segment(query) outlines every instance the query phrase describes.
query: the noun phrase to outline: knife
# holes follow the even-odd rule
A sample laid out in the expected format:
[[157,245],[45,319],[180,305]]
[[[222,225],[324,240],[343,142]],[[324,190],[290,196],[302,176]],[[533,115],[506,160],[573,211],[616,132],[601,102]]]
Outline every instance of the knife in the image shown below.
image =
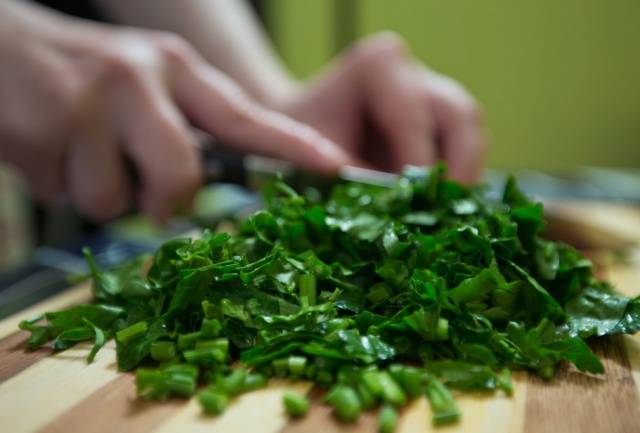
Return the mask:
[[227,183],[245,186],[251,189],[258,189],[264,180],[271,179],[279,173],[288,178],[303,176],[320,182],[336,180],[349,181],[384,187],[389,187],[395,183],[398,178],[398,174],[348,165],[342,167],[334,178],[325,178],[300,171],[290,162],[269,157],[239,152],[215,142],[202,143],[199,150],[202,162],[205,184],[218,183]]

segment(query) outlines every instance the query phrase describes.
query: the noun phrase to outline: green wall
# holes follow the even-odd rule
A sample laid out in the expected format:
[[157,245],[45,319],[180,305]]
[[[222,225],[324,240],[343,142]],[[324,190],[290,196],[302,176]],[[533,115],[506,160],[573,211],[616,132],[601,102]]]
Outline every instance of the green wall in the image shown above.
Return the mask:
[[293,73],[299,77],[307,77],[316,71],[334,55],[334,47],[332,41],[334,15],[333,0],[263,0],[268,30],[278,50]]
[[287,63],[298,76],[305,77],[321,67],[332,55],[345,30],[336,33],[336,22],[345,16],[341,12],[347,2],[357,8],[354,33],[362,35],[384,29],[392,29],[406,38],[415,55],[437,70],[460,80],[480,101],[484,109],[492,143],[489,164],[494,167],[560,169],[581,165],[624,166],[640,166],[640,1],[635,0],[290,0],[266,0],[267,20],[277,46]]

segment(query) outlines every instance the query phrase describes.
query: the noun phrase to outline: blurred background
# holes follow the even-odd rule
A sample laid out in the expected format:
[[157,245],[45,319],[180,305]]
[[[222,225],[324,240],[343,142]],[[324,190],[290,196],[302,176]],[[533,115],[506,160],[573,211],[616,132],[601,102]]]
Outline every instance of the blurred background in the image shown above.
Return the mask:
[[[286,65],[302,80],[312,76],[344,48],[366,34],[389,29],[403,36],[415,55],[432,68],[463,83],[481,103],[491,138],[487,180],[494,183],[507,171],[516,171],[528,192],[549,197],[567,197],[640,203],[640,0],[534,0],[453,0],[255,0],[251,2]],[[194,221],[178,222],[162,232],[140,217],[129,217],[104,227],[96,227],[77,217],[71,210],[42,209],[32,202],[20,178],[5,167],[0,167],[0,317],[34,300],[67,286],[66,276],[83,270],[79,246],[90,244],[106,266],[154,246],[164,238],[184,231]],[[196,205],[197,219],[209,221],[255,202],[255,196],[242,191],[215,186],[204,189]],[[70,2],[70,7],[82,9],[88,2]],[[34,299],[23,299],[26,292]]]

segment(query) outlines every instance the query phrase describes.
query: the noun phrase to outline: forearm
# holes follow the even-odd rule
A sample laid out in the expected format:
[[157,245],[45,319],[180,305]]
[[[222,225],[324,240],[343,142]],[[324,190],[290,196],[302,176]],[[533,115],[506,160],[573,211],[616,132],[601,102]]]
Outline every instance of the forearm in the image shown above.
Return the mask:
[[258,22],[243,0],[190,0],[186,1],[164,0],[139,0],[132,2],[125,0],[97,0],[107,14],[120,23],[169,31],[179,34],[191,42],[208,61],[237,81],[256,98],[267,105],[276,105],[278,100],[285,99],[295,90],[296,84],[277,58]]

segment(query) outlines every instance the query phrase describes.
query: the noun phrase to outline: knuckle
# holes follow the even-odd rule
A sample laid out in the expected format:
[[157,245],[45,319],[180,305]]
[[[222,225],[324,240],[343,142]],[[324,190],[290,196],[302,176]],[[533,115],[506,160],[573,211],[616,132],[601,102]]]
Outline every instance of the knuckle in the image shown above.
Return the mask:
[[103,53],[100,59],[102,68],[106,77],[129,82],[135,82],[139,80],[141,75],[140,66],[136,60],[132,57],[118,52],[108,51]]
[[150,36],[143,32],[135,31],[123,31],[113,33],[98,54],[98,61],[104,75],[108,79],[114,79],[119,81],[132,82],[139,82],[144,79],[145,74],[149,71],[159,66],[162,54],[160,49]]
[[182,64],[189,62],[195,55],[195,51],[191,45],[182,37],[173,33],[167,32],[159,32],[154,37],[156,46],[164,60],[165,60],[171,63]]
[[376,34],[365,39],[361,42],[357,44],[354,50],[354,56],[356,60],[365,63],[372,62],[385,61],[392,57],[399,57],[403,58],[407,56],[409,51],[407,44],[403,38],[397,33],[390,31],[385,31]]
[[384,31],[373,35],[370,39],[372,44],[374,44],[379,47],[379,49],[401,54],[405,54],[408,50],[407,44],[403,37],[399,34],[395,32],[391,31]]

